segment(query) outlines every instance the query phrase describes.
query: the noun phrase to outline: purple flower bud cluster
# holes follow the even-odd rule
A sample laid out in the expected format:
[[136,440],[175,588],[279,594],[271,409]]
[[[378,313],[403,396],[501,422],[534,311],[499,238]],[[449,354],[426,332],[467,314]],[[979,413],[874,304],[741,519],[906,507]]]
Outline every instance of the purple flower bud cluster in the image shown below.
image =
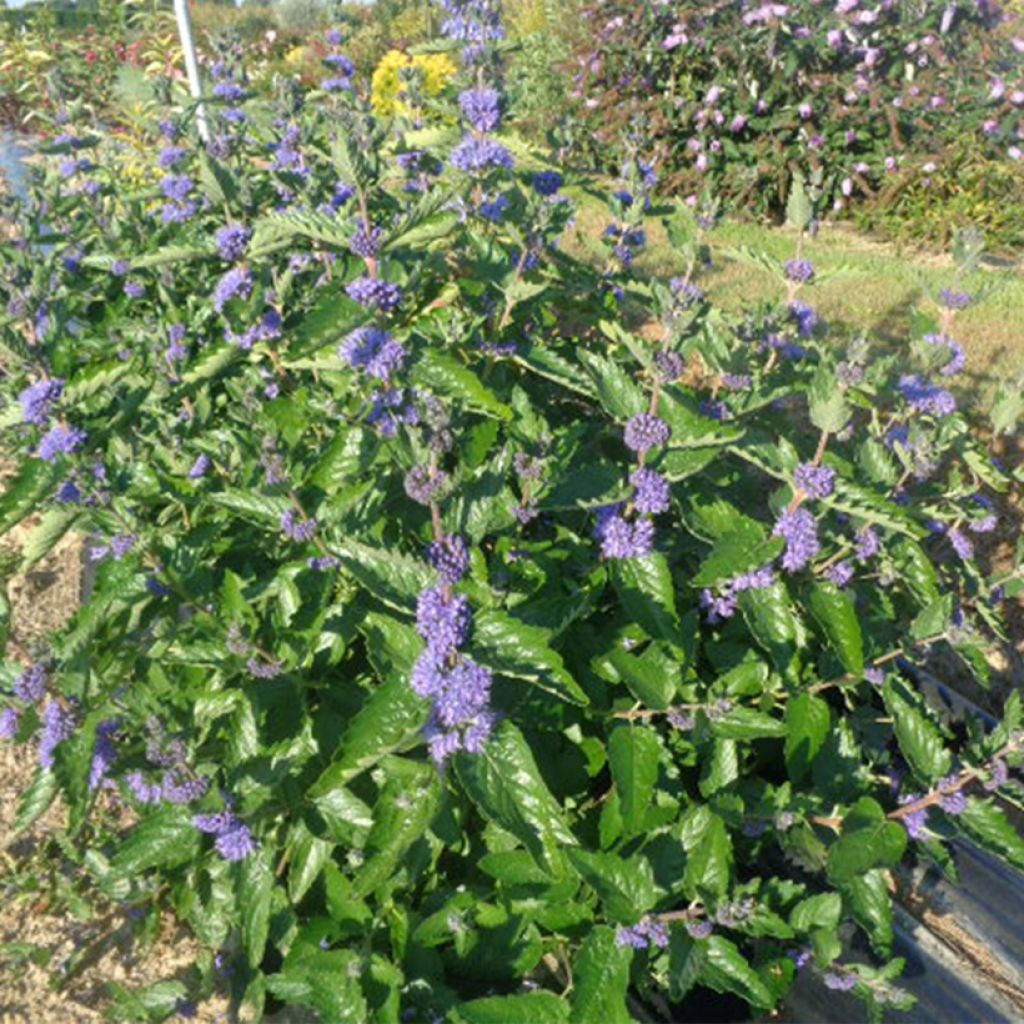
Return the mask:
[[843,972],[829,971],[822,974],[822,979],[826,987],[831,990],[838,991],[849,991],[854,988],[857,983],[857,978],[855,974]]
[[192,218],[198,211],[198,204],[191,196],[195,184],[193,179],[187,175],[167,175],[160,182],[161,191],[168,202],[163,205],[161,212],[161,217],[164,224],[183,223]]
[[298,542],[308,542],[315,536],[317,525],[316,518],[304,519],[299,519],[294,510],[289,508],[280,517],[280,527],[286,538]]
[[504,146],[488,136],[466,135],[455,147],[449,156],[450,165],[461,172],[477,178],[492,169],[502,169],[511,170],[515,164],[512,155]]
[[365,259],[375,258],[379,251],[384,233],[382,229],[372,224],[362,221],[356,228],[349,240],[349,247],[353,253]]
[[878,554],[881,548],[881,544],[875,529],[869,525],[859,530],[855,535],[856,555],[857,561],[866,562]]
[[97,724],[94,750],[89,773],[88,786],[89,790],[96,790],[103,784],[108,783],[109,773],[117,758],[117,750],[114,742],[114,738],[119,728],[119,722],[115,720],[106,720]]
[[413,393],[400,388],[389,388],[383,391],[375,391],[371,397],[372,407],[366,422],[377,429],[383,437],[394,438],[402,425],[414,426],[419,422],[419,414],[412,401]]
[[986,495],[973,495],[972,501],[987,511],[983,518],[970,520],[967,525],[970,531],[977,534],[982,534],[994,531],[998,525],[998,517],[993,510],[993,503]]
[[449,535],[431,545],[427,556],[438,572],[443,586],[428,588],[420,594],[417,606],[417,630],[427,645],[413,667],[410,684],[416,695],[432,700],[432,713],[425,732],[433,759],[439,766],[460,749],[474,754],[481,751],[493,728],[495,716],[489,705],[492,675],[489,669],[478,664],[461,652],[470,635],[473,617],[467,597],[453,593],[451,588],[461,580],[469,566],[468,548],[460,536]]
[[830,467],[818,465],[813,463],[801,463],[794,472],[794,483],[795,487],[811,498],[822,499],[830,497],[834,489],[835,473]]
[[[910,838],[921,840],[927,838],[927,807],[922,807],[902,816],[900,819]],[[903,806],[914,803],[921,798],[918,794],[904,794],[899,797],[899,804]]]
[[501,0],[439,0],[439,5],[444,13],[440,32],[447,38],[465,43],[462,53],[463,62],[467,65],[481,64],[486,61],[491,51],[491,45],[505,37],[505,31],[501,21]]
[[961,781],[957,776],[953,775],[942,778],[936,787],[939,793],[939,806],[943,811],[952,816],[959,816],[967,810],[967,800],[962,788]]
[[630,481],[634,488],[632,503],[637,512],[644,515],[656,515],[668,510],[670,503],[670,491],[668,481],[657,472],[640,466],[630,475]]
[[47,678],[45,665],[41,663],[35,663],[19,673],[14,682],[12,688],[14,695],[20,700],[26,703],[37,703],[45,696]]
[[218,312],[222,312],[226,304],[234,298],[248,299],[251,294],[253,285],[251,274],[249,268],[244,266],[236,266],[229,270],[220,278],[214,292],[213,299],[214,308]]
[[965,561],[971,560],[974,556],[974,547],[972,542],[968,536],[958,528],[949,529],[947,536],[950,543],[957,555]]
[[365,326],[352,331],[339,346],[338,353],[340,358],[353,368],[363,370],[368,376],[386,381],[403,369],[407,355],[406,349],[385,330],[370,326]]
[[346,292],[353,300],[366,308],[383,312],[391,312],[398,308],[402,301],[402,293],[399,286],[390,282],[367,276],[352,279],[346,287]]
[[802,337],[811,337],[820,323],[820,319],[816,311],[808,304],[801,302],[792,302],[789,307],[789,315],[796,322],[798,334]]
[[231,810],[224,810],[219,812],[194,815],[192,821],[195,828],[202,833],[216,836],[215,848],[220,856],[226,861],[233,862],[243,861],[258,849],[258,845],[252,836],[248,827]]
[[943,288],[939,293],[939,298],[942,305],[947,309],[955,311],[961,311],[971,304],[972,298],[970,294],[962,292],[956,292],[947,288]]
[[51,699],[44,708],[41,716],[42,728],[39,741],[38,756],[40,765],[47,770],[53,767],[56,749],[59,744],[73,735],[77,723],[74,711],[70,708],[65,706],[55,699]]
[[215,241],[219,254],[224,261],[231,262],[237,262],[244,257],[250,239],[251,233],[245,226],[237,224],[228,224],[218,230],[215,236]]
[[537,194],[543,197],[549,197],[555,195],[562,186],[564,182],[562,175],[556,171],[542,171],[535,174],[532,181],[533,187]]
[[501,97],[495,89],[488,87],[465,90],[459,96],[458,101],[463,116],[474,130],[481,133],[493,132],[498,128],[501,118]]
[[653,948],[666,948],[669,943],[669,930],[667,924],[648,915],[642,918],[635,926],[621,926],[617,929],[615,940],[617,945],[621,948],[628,947],[643,950]]
[[435,467],[419,465],[412,468],[406,475],[404,479],[404,490],[411,499],[424,506],[428,506],[437,499],[447,488],[449,481],[447,474]]
[[64,380],[60,378],[51,378],[38,381],[22,391],[19,396],[19,401],[22,407],[22,417],[24,422],[40,426],[45,425],[49,420],[53,406],[63,394]]
[[956,401],[951,393],[928,382],[915,373],[901,376],[898,389],[914,411],[931,415],[936,418],[942,418],[953,414],[956,410]]
[[40,441],[37,451],[38,456],[45,461],[54,462],[62,454],[71,454],[78,450],[86,438],[85,432],[78,428],[56,424],[50,430]]
[[817,530],[817,523],[813,515],[805,508],[800,507],[784,511],[777,521],[772,536],[782,536],[787,544],[781,560],[782,567],[790,572],[797,572],[819,553],[821,547]]
[[809,283],[814,277],[814,269],[811,261],[804,259],[794,259],[786,261],[784,265],[786,279],[793,282],[802,284]]
[[631,521],[626,519],[620,512],[621,506],[611,506],[607,509],[599,510],[595,535],[601,542],[601,552],[605,559],[627,559],[643,557],[651,553],[654,547],[654,524],[650,518],[642,518]]
[[626,444],[632,451],[643,454],[655,447],[665,447],[671,435],[671,431],[667,423],[658,417],[647,413],[638,413],[627,421],[624,432],[624,439]]
[[945,348],[951,353],[951,357],[945,365],[939,371],[942,376],[949,377],[959,374],[966,368],[966,354],[962,346],[956,341],[944,334],[926,334],[922,340],[933,346]]
[[746,573],[738,575],[713,589],[705,587],[700,596],[700,605],[707,613],[708,623],[714,624],[730,618],[735,614],[740,593],[748,590],[765,589],[773,585],[776,581],[775,573],[769,565]]

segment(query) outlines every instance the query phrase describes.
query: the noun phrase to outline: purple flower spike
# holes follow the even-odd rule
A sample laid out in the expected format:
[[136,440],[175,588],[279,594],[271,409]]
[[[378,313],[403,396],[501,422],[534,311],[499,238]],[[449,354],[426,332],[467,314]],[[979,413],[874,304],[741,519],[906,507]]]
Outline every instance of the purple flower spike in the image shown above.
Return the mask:
[[801,507],[791,511],[786,511],[780,517],[773,531],[773,536],[782,536],[786,542],[786,549],[782,557],[782,565],[788,572],[794,572],[804,567],[820,550],[820,542],[818,536],[816,519],[806,508]]
[[794,484],[811,498],[822,499],[829,497],[833,493],[835,474],[833,470],[826,466],[819,466],[812,463],[804,463],[799,465],[794,473]]

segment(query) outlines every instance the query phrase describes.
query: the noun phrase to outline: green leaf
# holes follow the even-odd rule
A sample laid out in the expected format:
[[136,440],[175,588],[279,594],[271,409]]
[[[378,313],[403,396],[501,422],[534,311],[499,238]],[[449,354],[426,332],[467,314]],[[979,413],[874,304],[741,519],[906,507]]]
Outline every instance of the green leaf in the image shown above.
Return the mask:
[[786,723],[754,708],[736,707],[721,717],[714,720],[711,725],[714,735],[724,739],[745,740],[764,738],[780,738],[787,734]]
[[952,758],[944,743],[939,728],[929,720],[926,715],[902,695],[890,676],[882,690],[887,709],[894,719],[894,730],[901,752],[918,778],[930,784],[949,773]]
[[498,609],[485,609],[475,615],[471,642],[473,653],[481,663],[498,673],[517,678],[527,679],[563,700],[579,705],[588,705],[589,699],[566,669],[562,657],[547,644],[551,633],[541,627],[524,623]]
[[146,815],[121,843],[111,861],[113,869],[121,875],[133,876],[154,867],[170,868],[189,862],[197,856],[201,836],[192,823],[190,814],[186,808],[177,806],[164,806]]
[[844,818],[841,836],[829,847],[827,863],[828,878],[836,885],[842,885],[876,867],[887,867],[899,863],[907,846],[907,833],[901,824],[886,819],[883,809],[872,799],[865,797],[859,800]]
[[653,795],[658,775],[658,765],[661,748],[657,733],[646,726],[632,724],[614,728],[608,742],[608,754],[612,776],[619,798],[621,818],[627,835],[635,835],[642,827],[646,811]]
[[355,874],[352,891],[356,898],[367,896],[385,883],[399,866],[406,853],[414,843],[422,838],[435,815],[441,797],[441,787],[437,771],[427,763],[395,760],[390,765],[393,772],[377,799],[374,809],[374,823],[367,838],[362,865]]
[[787,731],[785,747],[785,757],[788,773],[791,780],[798,782],[807,775],[816,756],[830,733],[831,725],[831,712],[827,702],[807,692],[792,697],[788,703],[785,714]]
[[426,348],[412,370],[412,382],[442,395],[462,400],[470,408],[478,412],[504,420],[510,420],[513,416],[512,410],[497,398],[493,391],[484,385],[474,371],[460,362],[448,352],[435,348]]
[[706,942],[700,974],[700,981],[716,992],[734,994],[745,1000],[754,1007],[765,1010],[773,1008],[775,1001],[774,997],[759,975],[740,952],[734,943],[719,935],[712,935]]
[[863,639],[859,620],[852,599],[832,582],[822,582],[812,585],[808,599],[808,606],[812,616],[846,671],[857,677],[862,676],[864,667]]
[[793,929],[799,932],[807,932],[820,928],[834,928],[838,926],[842,905],[841,897],[835,893],[823,893],[803,899],[790,911],[789,922]]
[[420,741],[420,734],[429,717],[429,703],[412,691],[407,678],[397,676],[388,680],[375,690],[344,731],[332,763],[324,771],[310,790],[310,797],[314,799],[324,796],[337,787],[345,786],[352,779],[377,763],[387,754],[403,749]]
[[983,800],[971,796],[965,811],[955,819],[956,825],[981,846],[1012,864],[1019,869],[1024,870],[1024,841],[1007,817],[1005,813],[991,798]]
[[616,643],[606,657],[615,674],[624,682],[635,698],[648,708],[662,711],[669,707],[678,690],[681,679],[680,667],[665,649],[670,645],[654,643],[648,645],[641,655],[637,656],[624,649],[620,643]]
[[910,636],[915,641],[920,641],[941,635],[946,631],[952,616],[953,603],[952,594],[945,594],[931,602],[921,613],[919,613],[910,625]]
[[788,225],[795,228],[802,233],[810,227],[814,213],[813,205],[807,192],[803,177],[795,173],[792,178],[786,208],[786,220]]
[[572,863],[587,883],[596,893],[604,908],[606,914],[614,921],[626,924],[634,924],[653,906],[657,898],[657,892],[650,863],[640,856],[626,859],[612,853],[604,853],[571,848],[567,852]]
[[608,414],[618,421],[624,421],[645,410],[647,403],[643,392],[630,375],[616,363],[581,347],[576,353],[595,385],[599,400]]
[[52,489],[61,471],[58,465],[33,458],[22,462],[17,478],[5,484],[4,491],[0,498],[0,535],[5,533],[35,511]]
[[569,1020],[570,1005],[553,993],[539,991],[519,995],[486,997],[460,1004],[453,1014],[454,1024],[561,1024]]
[[202,189],[213,204],[223,206],[232,204],[237,196],[237,188],[233,175],[216,160],[209,155],[205,150],[199,150],[199,181]]
[[865,932],[876,952],[887,959],[892,956],[893,930],[892,920],[893,916],[892,903],[887,880],[887,873],[880,867],[850,879],[841,886],[842,896],[855,920]]
[[14,825],[14,833],[18,834],[26,830],[40,818],[52,804],[59,791],[58,780],[53,772],[37,766],[34,772],[32,782],[20,795],[17,814]]
[[782,538],[764,538],[762,531],[745,529],[738,532],[725,535],[716,541],[714,547],[690,581],[691,585],[696,588],[712,587],[719,582],[767,565],[782,551],[785,543]]
[[215,504],[234,512],[257,525],[276,532],[280,531],[280,520],[284,512],[292,508],[291,503],[286,498],[260,494],[256,492],[225,490],[206,495],[207,499]]
[[632,1019],[625,1003],[629,984],[629,969],[632,956],[630,951],[617,945],[613,929],[599,925],[592,929],[580,947],[573,964],[573,982],[570,1020],[575,1024],[628,1024]]
[[313,835],[301,819],[293,827],[287,848],[289,858],[288,871],[288,894],[292,904],[297,904],[303,897],[317,879],[330,857],[334,847],[334,843]]
[[458,755],[456,762],[457,775],[467,793],[486,819],[493,821],[520,840],[543,870],[557,876],[563,873],[561,848],[576,846],[576,840],[565,821],[560,807],[541,776],[531,750],[523,735],[511,721],[505,719],[481,753],[472,755]]
[[812,423],[823,432],[835,434],[841,431],[850,419],[851,410],[838,383],[834,371],[825,364],[821,364],[812,379],[808,391],[809,413]]
[[238,906],[240,910],[242,944],[250,968],[257,968],[262,961],[269,933],[270,916],[274,884],[274,876],[270,862],[270,851],[264,847],[249,856],[242,864],[238,878]]
[[728,892],[731,879],[733,859],[732,843],[724,822],[718,815],[708,814],[706,826],[693,844],[688,846],[685,872],[683,882],[684,890],[690,898],[709,896],[720,900]]
[[664,640],[676,644],[680,643],[679,618],[676,609],[674,590],[671,572],[665,556],[658,551],[644,557],[616,560],[612,567],[613,582],[625,610],[652,638]]
[[784,584],[778,582],[769,587],[744,591],[740,598],[740,608],[754,638],[771,657],[776,667],[785,674],[796,658],[796,645],[800,627]]
[[418,594],[436,583],[434,572],[425,562],[395,551],[369,546],[350,537],[332,546],[332,553],[339,558],[346,571],[380,601],[400,611],[409,612],[415,609]]

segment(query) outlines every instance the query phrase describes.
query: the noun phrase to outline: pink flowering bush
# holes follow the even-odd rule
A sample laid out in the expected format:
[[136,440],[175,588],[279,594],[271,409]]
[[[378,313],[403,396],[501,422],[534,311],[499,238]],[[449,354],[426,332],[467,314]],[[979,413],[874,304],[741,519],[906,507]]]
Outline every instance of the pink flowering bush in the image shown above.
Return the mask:
[[[1002,635],[1002,604],[1022,592],[1021,567],[987,573],[974,544],[998,525],[994,497],[1017,483],[957,408],[957,314],[972,301],[976,247],[962,245],[949,287],[920,312],[907,350],[830,338],[813,305],[817,271],[800,253],[778,265],[779,299],[731,318],[710,308],[699,281],[713,210],[678,205],[667,219],[680,274],[662,282],[632,278],[654,176],[638,161],[610,197],[601,268],[573,261],[557,245],[573,214],[558,167],[523,170],[512,148],[501,84],[504,32],[497,0],[443,0],[439,42],[463,67],[442,102],[449,128],[377,120],[337,28],[325,36],[322,81],[307,93],[257,99],[234,52],[207,65],[209,140],[199,142],[191,106],[148,128],[158,184],[132,185],[99,163],[87,124],[63,123],[25,197],[5,200],[12,231],[0,244],[0,426],[16,475],[0,500],[0,529],[38,516],[19,563],[26,569],[70,529],[86,534],[96,582],[68,624],[31,646],[11,636],[3,601],[0,734],[37,763],[16,824],[24,830],[59,796],[69,813],[59,847],[76,862],[75,881],[151,922],[168,906],[207,949],[193,978],[117,995],[121,1019],[160,1020],[219,986],[246,1020],[289,1004],[321,1020],[592,1021],[668,1006],[675,1020],[699,1015],[710,993],[737,996],[760,1014],[781,1003],[799,971],[865,1000],[876,1017],[910,1004],[893,951],[893,870],[966,837],[1021,867],[1024,849],[1001,804],[1024,745],[1021,701],[1009,699],[998,721],[954,727],[926,697],[914,667],[941,648],[984,683],[986,643]],[[1014,430],[1021,395],[1008,388],[992,411],[995,432]],[[793,224],[806,231],[813,208],[799,185],[789,205]],[[634,334],[625,311],[639,307],[653,329]],[[856,927],[870,948],[844,941]]]
[[584,8],[588,26],[574,69],[580,116],[587,129],[575,135],[599,163],[616,170],[615,155],[636,151],[659,168],[665,187],[694,193],[709,190],[737,209],[762,213],[781,213],[792,174],[803,174],[820,188],[827,209],[867,199],[886,208],[897,199],[908,172],[923,178],[942,166],[946,150],[969,142],[976,152],[1008,164],[1024,186],[1024,83],[1020,54],[1024,47],[1024,28],[990,0],[967,4],[910,4],[804,0],[791,3],[717,3],[595,0]]

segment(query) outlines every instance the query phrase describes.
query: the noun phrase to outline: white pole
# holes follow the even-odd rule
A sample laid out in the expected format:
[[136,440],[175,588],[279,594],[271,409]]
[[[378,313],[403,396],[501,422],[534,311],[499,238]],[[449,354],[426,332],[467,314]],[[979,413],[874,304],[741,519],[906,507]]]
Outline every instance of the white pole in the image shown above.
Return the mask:
[[198,101],[196,108],[196,122],[199,134],[204,143],[209,142],[209,131],[205,108],[201,101],[202,91],[189,11],[188,0],[174,0],[174,6],[178,28],[184,55],[191,96]]

